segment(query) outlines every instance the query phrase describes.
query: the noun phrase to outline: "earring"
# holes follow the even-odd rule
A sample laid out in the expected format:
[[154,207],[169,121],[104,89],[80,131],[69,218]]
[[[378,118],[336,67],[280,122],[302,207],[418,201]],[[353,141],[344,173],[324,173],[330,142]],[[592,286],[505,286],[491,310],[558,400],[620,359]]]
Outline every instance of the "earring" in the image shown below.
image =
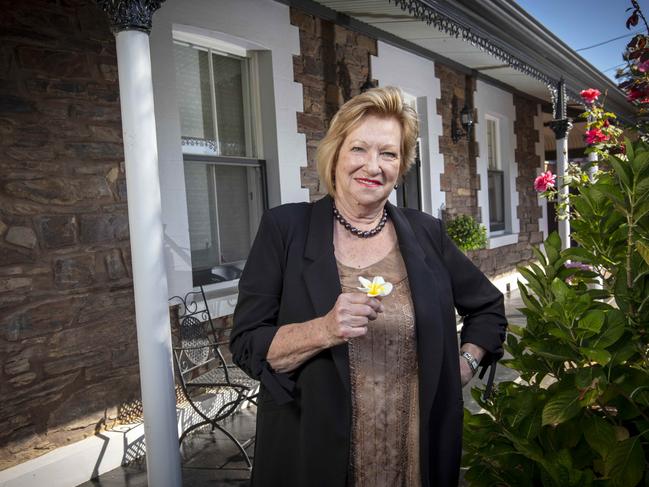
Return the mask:
[[394,189],[397,190],[398,188],[398,184],[394,186]]

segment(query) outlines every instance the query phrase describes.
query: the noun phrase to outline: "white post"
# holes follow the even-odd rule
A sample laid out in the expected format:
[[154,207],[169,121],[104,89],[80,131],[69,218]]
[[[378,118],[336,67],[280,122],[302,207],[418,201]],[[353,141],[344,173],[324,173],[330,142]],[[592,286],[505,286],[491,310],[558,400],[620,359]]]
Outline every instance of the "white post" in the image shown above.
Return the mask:
[[181,487],[181,477],[171,345],[170,319],[167,301],[167,280],[163,257],[163,234],[156,134],[149,40],[148,34],[139,30],[124,30],[116,34],[116,39],[128,200],[128,207],[135,301],[139,362],[144,421],[148,485],[156,487]]
[[562,203],[565,205],[563,211],[565,218],[558,220],[558,228],[561,241],[562,249],[566,249],[570,247],[570,222],[568,217],[569,213],[569,187],[564,184],[564,180],[568,166],[568,138],[567,133],[565,137],[556,140],[556,145],[557,173],[559,185],[558,203]]
[[598,157],[597,153],[591,151],[588,155],[588,159],[589,163],[588,172],[589,178],[591,182],[594,182],[595,178],[595,174],[597,173],[598,169]]

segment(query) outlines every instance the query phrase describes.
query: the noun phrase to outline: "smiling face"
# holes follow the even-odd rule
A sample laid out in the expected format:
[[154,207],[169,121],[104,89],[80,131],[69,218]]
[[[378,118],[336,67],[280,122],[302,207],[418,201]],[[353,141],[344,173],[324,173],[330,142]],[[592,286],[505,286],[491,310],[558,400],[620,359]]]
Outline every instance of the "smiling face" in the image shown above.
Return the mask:
[[335,189],[336,199],[343,202],[347,208],[356,208],[360,206],[369,210],[383,206],[398,179],[401,162],[401,139],[402,129],[398,120],[393,117],[383,117],[368,113],[361,121],[348,135],[341,146],[335,168]]

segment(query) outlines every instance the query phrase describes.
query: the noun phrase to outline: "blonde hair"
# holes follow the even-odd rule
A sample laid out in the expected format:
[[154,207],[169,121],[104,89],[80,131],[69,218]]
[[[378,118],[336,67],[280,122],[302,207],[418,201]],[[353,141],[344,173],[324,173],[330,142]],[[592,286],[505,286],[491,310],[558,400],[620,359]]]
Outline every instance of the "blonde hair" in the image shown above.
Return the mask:
[[388,86],[383,88],[373,88],[352,98],[342,106],[333,118],[327,133],[318,146],[315,157],[320,178],[325,185],[329,194],[333,196],[335,191],[335,169],[341,146],[350,132],[355,129],[365,116],[372,114],[384,117],[395,117],[401,125],[401,158],[399,172],[399,179],[407,172],[414,162],[418,132],[418,120],[416,111],[404,102],[401,92],[397,87]]

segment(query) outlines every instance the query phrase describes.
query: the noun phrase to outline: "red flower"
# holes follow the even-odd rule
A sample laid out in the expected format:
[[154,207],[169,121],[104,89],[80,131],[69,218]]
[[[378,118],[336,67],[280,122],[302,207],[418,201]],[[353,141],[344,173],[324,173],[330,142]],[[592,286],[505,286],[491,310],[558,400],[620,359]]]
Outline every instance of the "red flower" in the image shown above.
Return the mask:
[[598,143],[607,141],[609,138],[609,136],[603,133],[599,128],[593,128],[585,132],[586,143],[590,145]]
[[543,192],[550,188],[554,188],[556,179],[556,175],[553,175],[551,171],[546,171],[548,172],[543,173],[536,178],[534,182],[534,189],[538,192]]
[[580,92],[580,95],[585,102],[591,104],[600,96],[601,92],[596,89],[591,88],[587,89]]
[[634,86],[628,90],[627,99],[629,102],[638,101],[638,100],[642,103],[646,102],[647,96],[647,86],[642,86],[638,87]]

